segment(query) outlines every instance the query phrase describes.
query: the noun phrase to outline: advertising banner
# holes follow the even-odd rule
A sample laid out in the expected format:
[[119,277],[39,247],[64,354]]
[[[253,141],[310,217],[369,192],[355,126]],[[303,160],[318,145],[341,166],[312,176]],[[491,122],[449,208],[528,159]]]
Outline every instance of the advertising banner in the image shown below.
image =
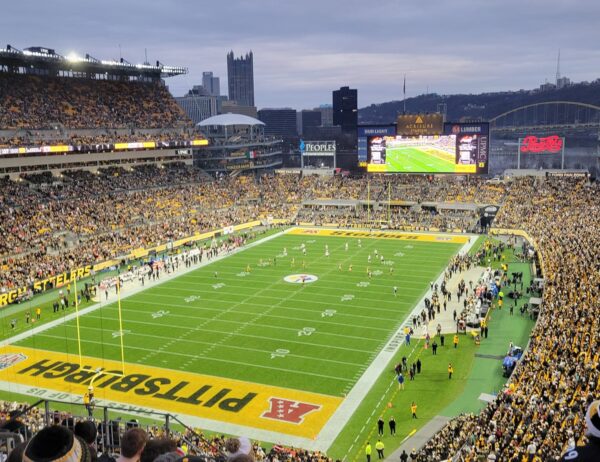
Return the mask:
[[376,126],[367,125],[363,126],[359,126],[357,135],[358,145],[358,158],[359,166],[366,166],[368,155],[368,137],[377,136],[396,136],[396,125],[388,125]]
[[336,140],[318,141],[310,141],[300,140],[300,145],[299,145],[302,156],[335,156],[336,152]]
[[406,136],[431,135],[441,135],[443,131],[443,114],[434,113],[432,114],[426,114],[398,115],[397,120],[397,135]]

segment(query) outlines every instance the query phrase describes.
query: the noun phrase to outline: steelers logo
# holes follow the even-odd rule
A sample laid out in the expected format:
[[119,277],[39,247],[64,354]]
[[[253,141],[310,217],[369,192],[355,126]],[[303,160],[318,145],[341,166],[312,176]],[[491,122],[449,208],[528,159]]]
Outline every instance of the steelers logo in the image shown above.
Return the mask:
[[289,283],[293,283],[297,284],[308,283],[316,282],[318,279],[318,277],[314,275],[308,274],[293,274],[285,277],[284,280],[285,281]]

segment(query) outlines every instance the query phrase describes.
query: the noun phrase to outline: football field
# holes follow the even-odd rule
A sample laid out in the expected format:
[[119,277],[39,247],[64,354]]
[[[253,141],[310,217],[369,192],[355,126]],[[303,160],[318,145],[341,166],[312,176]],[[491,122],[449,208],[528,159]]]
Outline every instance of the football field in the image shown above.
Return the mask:
[[61,391],[79,397],[92,381],[99,400],[165,411],[188,417],[204,429],[247,435],[269,441],[308,446],[328,424],[334,437],[346,422],[337,420],[348,396],[364,396],[369,390],[359,384],[370,374],[375,381],[391,357],[381,364],[375,364],[399,333],[408,316],[455,253],[470,239],[462,236],[296,229],[263,241],[176,277],[163,276],[162,283],[138,290],[121,300],[121,309],[113,302],[86,309],[83,315],[55,321],[42,330],[2,349],[4,354],[22,355],[21,362],[0,372],[0,380],[22,386]]
[[454,156],[443,151],[432,148],[421,149],[416,147],[403,147],[401,148],[388,148],[386,152],[386,157],[387,171],[412,173],[419,172],[444,173],[454,173],[457,171]]

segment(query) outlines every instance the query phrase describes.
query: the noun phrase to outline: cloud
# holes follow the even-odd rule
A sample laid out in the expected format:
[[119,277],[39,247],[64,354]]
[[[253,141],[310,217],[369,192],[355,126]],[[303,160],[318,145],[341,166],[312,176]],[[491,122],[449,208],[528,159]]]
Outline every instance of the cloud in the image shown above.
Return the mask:
[[200,84],[202,71],[211,70],[221,78],[221,91],[227,93],[226,54],[231,49],[238,55],[254,50],[256,101],[260,107],[312,107],[331,100],[331,91],[343,85],[358,88],[360,106],[400,98],[403,74],[407,74],[407,89],[410,96],[426,91],[473,93],[487,91],[532,88],[554,77],[557,51],[561,48],[563,73],[575,80],[592,80],[597,78],[600,2],[589,0],[505,0],[501,2],[485,0],[431,0],[427,2],[343,0],[304,0],[298,3],[279,0],[229,0],[221,2],[190,0],[165,1],[157,0],[114,0],[77,2],[73,0],[51,1],[6,2],[0,20],[4,41],[20,48],[35,45],[52,47],[64,54],[74,51],[91,54],[99,58],[119,58],[119,44],[123,56],[131,62],[142,62],[146,48],[150,60],[189,67],[189,74],[167,80],[173,94],[181,95],[194,84]]

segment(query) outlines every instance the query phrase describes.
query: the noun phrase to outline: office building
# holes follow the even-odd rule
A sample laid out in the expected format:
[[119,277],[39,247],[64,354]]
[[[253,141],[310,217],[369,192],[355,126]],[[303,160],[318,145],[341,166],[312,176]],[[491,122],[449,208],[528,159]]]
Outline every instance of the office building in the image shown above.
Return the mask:
[[302,110],[300,114],[301,121],[302,133],[305,133],[306,130],[311,127],[316,127],[321,126],[321,112],[317,110]]
[[264,132],[266,136],[273,136],[287,138],[297,137],[298,135],[296,127],[296,110],[289,108],[281,108],[273,109],[267,108],[258,111],[258,119],[265,123]]
[[303,139],[308,140],[336,140],[340,137],[341,133],[341,126],[322,126],[318,126],[308,127],[304,130],[303,135]]
[[357,90],[346,87],[342,87],[338,90],[333,91],[333,124],[341,126],[343,133],[356,133],[358,117],[357,98]]
[[328,127],[333,126],[333,108],[332,104],[322,104],[317,108],[314,109],[321,112],[321,126]]
[[253,53],[249,52],[244,56],[237,58],[234,57],[233,50],[227,56],[228,88],[229,96],[229,100],[234,101],[241,106],[254,106],[254,90],[253,67]]
[[203,72],[202,85],[209,96],[216,96],[216,97],[220,96],[220,81],[219,77],[214,77],[212,72]]
[[221,107],[220,114],[235,114],[244,115],[249,117],[256,118],[257,116],[257,110],[255,106],[249,106],[237,104],[236,101],[226,100],[221,102]]
[[218,97],[208,95],[204,87],[199,85],[193,87],[184,97],[176,97],[175,100],[192,121],[196,124],[212,116],[217,115],[219,107]]

